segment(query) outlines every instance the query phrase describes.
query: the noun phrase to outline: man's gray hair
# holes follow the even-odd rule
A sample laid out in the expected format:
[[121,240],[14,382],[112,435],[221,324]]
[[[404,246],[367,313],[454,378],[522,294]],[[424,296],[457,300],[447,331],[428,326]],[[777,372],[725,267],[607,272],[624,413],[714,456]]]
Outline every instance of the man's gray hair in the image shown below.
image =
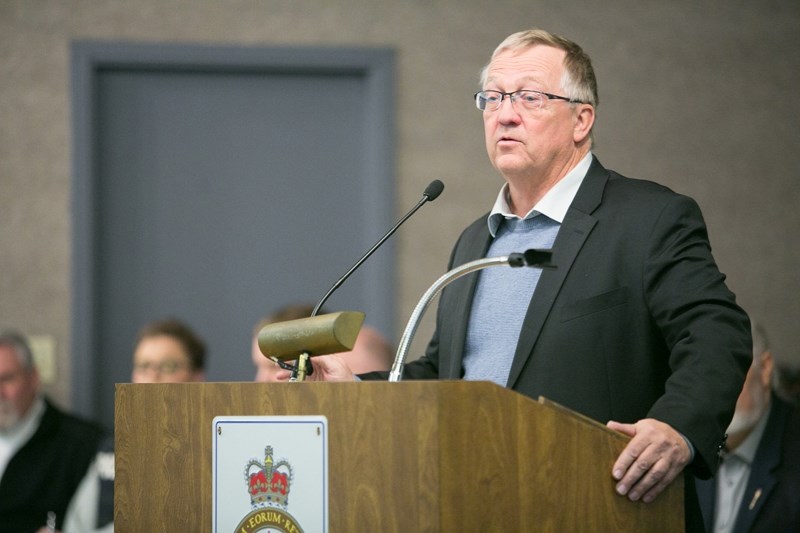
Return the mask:
[[496,56],[507,50],[523,50],[537,45],[548,46],[563,50],[566,54],[564,62],[564,76],[561,81],[565,96],[590,104],[596,108],[599,102],[596,76],[590,58],[578,44],[565,38],[542,29],[532,29],[512,34],[499,44],[493,53],[490,62],[480,71],[480,85],[483,90],[487,80],[489,65]]
[[[773,368],[771,378],[771,387],[774,393],[786,402],[800,406],[800,365],[792,363],[773,355]],[[760,323],[752,322],[753,350],[754,358],[753,367],[759,368],[764,353],[771,351],[770,343],[763,327]]]
[[25,337],[20,333],[16,331],[5,331],[0,336],[0,346],[6,346],[13,349],[23,367],[27,369],[33,369],[35,365],[31,349]]
[[776,362],[773,368],[773,377],[772,384],[774,392],[782,399],[788,403],[800,406],[800,365],[796,364],[792,365],[784,362]]

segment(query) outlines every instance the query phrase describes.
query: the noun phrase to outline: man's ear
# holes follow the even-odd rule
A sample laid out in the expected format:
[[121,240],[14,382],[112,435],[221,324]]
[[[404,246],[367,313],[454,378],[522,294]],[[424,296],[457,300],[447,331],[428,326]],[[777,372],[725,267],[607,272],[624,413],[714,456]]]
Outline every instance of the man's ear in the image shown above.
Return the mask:
[[589,104],[576,104],[575,115],[575,119],[573,133],[573,139],[576,144],[580,144],[589,137],[595,118],[595,111],[593,106]]

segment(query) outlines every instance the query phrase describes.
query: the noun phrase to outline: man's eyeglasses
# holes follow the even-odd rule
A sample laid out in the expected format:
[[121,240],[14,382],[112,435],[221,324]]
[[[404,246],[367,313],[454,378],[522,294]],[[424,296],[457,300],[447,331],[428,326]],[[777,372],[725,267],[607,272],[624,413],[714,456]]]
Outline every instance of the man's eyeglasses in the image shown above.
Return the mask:
[[188,365],[175,361],[164,361],[159,363],[153,362],[147,362],[135,363],[133,366],[134,371],[139,373],[156,372],[163,375],[171,375],[188,368]]
[[505,92],[493,90],[485,90],[475,93],[474,97],[477,108],[482,111],[494,111],[500,108],[505,97],[508,96],[512,104],[519,101],[525,109],[535,111],[543,108],[546,101],[553,100],[559,100],[571,103],[585,103],[583,101],[566,97],[535,90],[520,90],[512,92]]

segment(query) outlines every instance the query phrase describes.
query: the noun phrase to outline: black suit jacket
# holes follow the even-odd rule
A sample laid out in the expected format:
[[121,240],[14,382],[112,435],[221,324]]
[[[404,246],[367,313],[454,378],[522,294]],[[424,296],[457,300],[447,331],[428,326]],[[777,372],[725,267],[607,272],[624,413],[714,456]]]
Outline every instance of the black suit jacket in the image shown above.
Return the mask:
[[[754,457],[750,475],[736,519],[734,533],[757,532],[771,533],[800,531],[800,410],[789,406],[773,395],[768,421]],[[706,527],[710,532],[715,511],[716,480],[697,480],[697,490]]]
[[[749,319],[725,284],[713,259],[703,219],[696,202],[655,183],[627,178],[606,169],[595,158],[566,215],[553,246],[554,270],[544,270],[528,308],[506,386],[534,398],[541,395],[604,423],[610,419],[630,423],[649,416],[664,421],[687,437],[696,448],[695,471],[706,478],[716,469],[719,449],[752,356]],[[477,274],[458,279],[442,290],[437,313],[436,331],[423,357],[404,366],[405,379],[457,379],[463,376],[462,356]],[[484,215],[463,232],[452,251],[449,268],[485,256],[491,241]]]
[[0,480],[0,533],[26,533],[36,531],[45,525],[48,511],[56,512],[57,529],[61,530],[68,505],[94,457],[103,432],[98,426],[63,412],[45,399],[46,406],[39,426],[29,441],[22,446],[10,460]]

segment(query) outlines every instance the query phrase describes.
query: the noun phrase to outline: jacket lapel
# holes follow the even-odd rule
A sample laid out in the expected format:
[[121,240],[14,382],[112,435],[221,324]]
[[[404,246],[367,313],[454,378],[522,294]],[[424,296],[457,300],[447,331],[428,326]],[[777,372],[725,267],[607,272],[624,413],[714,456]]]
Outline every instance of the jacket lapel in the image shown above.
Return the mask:
[[531,356],[540,333],[566,277],[583,245],[597,222],[595,217],[590,214],[599,206],[608,177],[608,173],[595,157],[563,221],[554,244],[552,261],[556,269],[545,269],[542,273],[528,308],[510,371],[507,387],[513,388],[525,365]]
[[701,479],[697,478],[694,480],[699,503],[703,519],[704,526],[706,531],[711,531],[712,529],[715,511],[716,487],[716,478],[712,478],[708,479]]
[[753,461],[753,465],[737,516],[735,530],[737,532],[745,532],[749,531],[754,521],[777,482],[773,472],[779,465],[781,460],[781,448],[783,432],[786,421],[786,411],[780,401],[773,395],[770,416],[763,434]]

